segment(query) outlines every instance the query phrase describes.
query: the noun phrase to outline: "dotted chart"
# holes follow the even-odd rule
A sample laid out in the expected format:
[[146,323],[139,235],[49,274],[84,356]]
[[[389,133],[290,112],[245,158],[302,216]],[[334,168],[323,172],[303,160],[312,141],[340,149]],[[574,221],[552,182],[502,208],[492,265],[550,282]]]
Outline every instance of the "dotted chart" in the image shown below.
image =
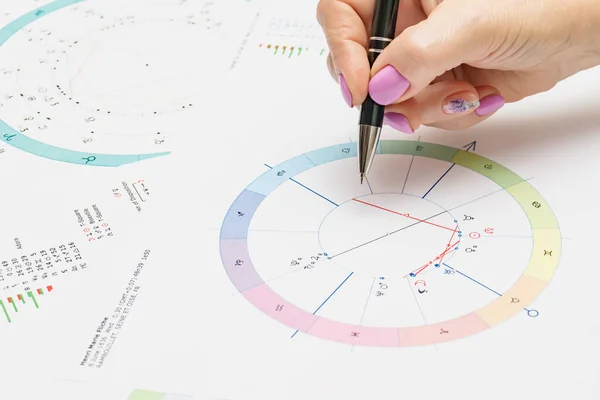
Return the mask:
[[[86,165],[103,166],[117,166],[168,154],[168,152],[163,152],[144,154],[126,154],[120,155],[91,153],[71,150],[54,146],[32,138],[28,137],[25,131],[18,130],[10,126],[5,121],[0,120],[0,130],[2,133],[1,139],[8,144],[26,152],[50,159],[71,163]],[[84,0],[57,0],[30,12],[24,15],[0,29],[0,46],[5,44],[12,36],[33,22],[53,12],[80,2]]]
[[[249,7],[240,7],[239,20],[225,20],[226,5],[210,1],[153,3],[150,7],[142,1],[135,0],[121,7],[118,2],[93,0],[56,0],[23,15],[0,29],[0,140],[18,149],[44,158],[81,165],[114,167],[147,159],[168,155],[178,135],[198,134],[194,128],[207,93],[220,83],[217,74],[224,74],[230,68],[243,34],[247,33]],[[190,37],[201,46],[189,46]],[[213,61],[207,64],[205,55],[209,52]]]
[[224,219],[220,233],[220,249],[223,265],[232,283],[243,296],[263,313],[289,327],[291,340],[303,334],[352,345],[392,347],[431,345],[467,337],[489,329],[521,313],[531,322],[543,314],[530,306],[550,282],[558,266],[561,249],[561,236],[556,218],[548,204],[529,182],[501,165],[474,152],[476,143],[460,148],[414,141],[390,140],[380,142],[376,161],[367,183],[360,186],[357,172],[355,143],[336,145],[303,154],[275,166],[265,164],[266,172],[249,185],[234,201]]

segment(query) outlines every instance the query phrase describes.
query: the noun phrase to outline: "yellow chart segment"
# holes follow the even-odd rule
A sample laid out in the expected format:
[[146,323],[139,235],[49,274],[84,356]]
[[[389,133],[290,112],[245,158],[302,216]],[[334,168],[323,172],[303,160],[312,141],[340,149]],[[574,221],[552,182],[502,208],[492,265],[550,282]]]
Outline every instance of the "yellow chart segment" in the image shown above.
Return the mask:
[[533,250],[529,261],[521,278],[505,293],[495,301],[475,313],[491,327],[519,313],[539,295],[545,288],[554,275],[558,267],[561,251],[561,236],[557,220],[554,214],[547,203],[535,188],[516,174],[495,162],[475,153],[459,150],[450,161],[456,164],[468,168],[485,176],[503,188],[518,202],[525,213],[531,225],[533,238]]

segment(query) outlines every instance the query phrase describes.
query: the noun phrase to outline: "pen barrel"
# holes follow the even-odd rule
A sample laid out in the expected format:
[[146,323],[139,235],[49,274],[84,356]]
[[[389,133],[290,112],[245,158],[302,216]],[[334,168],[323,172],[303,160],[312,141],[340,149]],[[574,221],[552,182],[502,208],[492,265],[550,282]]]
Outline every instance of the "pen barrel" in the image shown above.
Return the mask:
[[372,22],[371,35],[369,43],[369,53],[370,59],[372,54],[376,55],[384,49],[392,41],[395,36],[397,18],[398,14],[399,0],[376,0],[374,14]]
[[366,125],[371,126],[382,127],[384,117],[385,107],[376,103],[368,94],[365,100],[361,106],[359,120],[359,125]]
[[[376,0],[375,8],[368,51],[368,59],[371,67],[378,56],[391,42],[395,36],[396,24],[398,13],[399,0]],[[359,119],[359,124],[371,126],[382,127],[383,123],[385,107],[376,103],[368,94],[361,107]]]

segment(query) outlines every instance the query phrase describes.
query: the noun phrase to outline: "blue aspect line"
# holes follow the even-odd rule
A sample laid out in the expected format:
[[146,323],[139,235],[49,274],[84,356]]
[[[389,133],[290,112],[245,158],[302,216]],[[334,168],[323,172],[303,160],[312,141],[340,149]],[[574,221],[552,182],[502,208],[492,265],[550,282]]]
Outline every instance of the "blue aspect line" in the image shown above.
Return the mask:
[[[290,180],[304,188],[316,195],[329,202],[335,206],[337,207],[340,206],[336,203],[308,187],[292,178],[287,178]],[[265,163],[264,165],[270,169],[272,169],[272,167]]]
[[336,206],[336,207],[339,206],[339,205],[327,198],[311,189],[299,182],[292,178],[287,178],[294,182],[313,193],[327,201]]
[[[314,315],[324,306],[326,302],[330,300],[333,295],[340,289],[353,274],[355,272],[351,272],[338,286],[321,304],[312,314]],[[292,338],[298,333],[297,329],[291,337]]]
[[467,278],[485,288],[489,290],[499,296],[503,296],[501,294],[487,286],[480,282],[461,272],[446,264],[447,263],[441,263],[445,266],[453,270],[459,274]]
[[[441,263],[445,266],[451,269],[461,275],[476,283],[490,291],[494,293],[500,297],[502,297],[503,296],[499,293],[480,282],[476,280],[457,270],[445,263]],[[523,308],[528,314],[531,317],[537,317],[540,313],[536,310],[525,308]],[[530,314],[534,311],[535,315]]]
[[445,177],[448,173],[456,164],[452,164],[448,169],[434,184],[422,197],[423,200],[439,182]]

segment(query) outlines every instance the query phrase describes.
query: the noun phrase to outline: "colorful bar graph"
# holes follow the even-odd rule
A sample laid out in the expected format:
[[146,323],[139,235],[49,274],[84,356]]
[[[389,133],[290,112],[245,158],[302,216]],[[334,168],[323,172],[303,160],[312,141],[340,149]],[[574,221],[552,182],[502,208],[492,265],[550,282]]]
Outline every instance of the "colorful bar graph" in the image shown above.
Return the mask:
[[[264,45],[261,43],[259,47],[273,50],[273,55],[283,55],[287,54],[290,59],[293,55],[300,56],[303,50],[308,52],[309,48],[307,47],[299,47],[283,45],[269,44]],[[317,48],[319,56],[324,56],[326,48]]]
[[11,322],[11,320],[7,310],[2,300],[0,300],[0,306],[2,307],[4,314],[7,319],[10,324]]
[[16,304],[12,298],[13,297],[8,297],[8,299],[7,299],[10,304],[12,304],[13,308],[14,308],[15,312],[18,312],[18,308],[17,310]]
[[28,291],[27,293],[30,298],[31,296],[31,298],[33,301],[36,308],[39,308],[39,306],[35,297],[32,291]]
[[[6,302],[12,305],[14,312],[19,312],[19,309],[17,307],[17,301],[21,301],[25,305],[26,301],[25,297],[29,297],[36,309],[39,309],[39,304],[36,297],[36,293],[39,295],[43,295],[46,293],[43,288],[38,288],[34,291],[26,291],[27,296],[22,295],[24,294],[18,293],[15,297],[11,296],[6,298]],[[0,305],[5,316],[8,322],[11,323],[12,321],[10,317],[9,310],[6,308],[4,300],[0,300]],[[44,289],[49,293],[54,290],[53,286],[49,285]]]

